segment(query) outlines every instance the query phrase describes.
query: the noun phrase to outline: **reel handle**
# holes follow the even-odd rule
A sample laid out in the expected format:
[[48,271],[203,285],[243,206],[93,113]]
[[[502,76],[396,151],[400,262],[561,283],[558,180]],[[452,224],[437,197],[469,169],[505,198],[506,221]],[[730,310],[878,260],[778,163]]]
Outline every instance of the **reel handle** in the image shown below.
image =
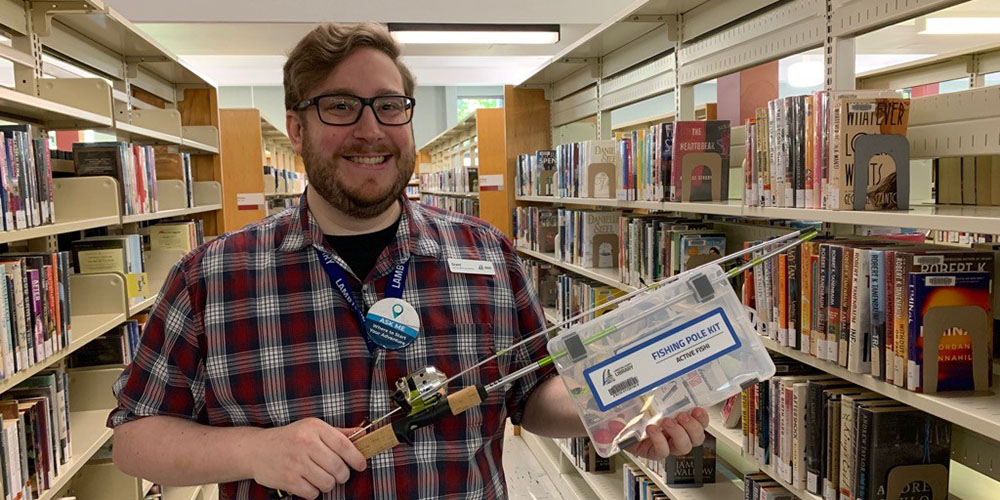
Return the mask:
[[354,441],[355,445],[366,459],[397,446],[401,442],[412,443],[412,435],[415,430],[432,424],[449,415],[458,415],[482,403],[486,397],[485,389],[480,385],[473,385],[465,388],[448,396],[445,401],[441,401],[433,408],[425,412],[400,419],[390,425],[386,425]]

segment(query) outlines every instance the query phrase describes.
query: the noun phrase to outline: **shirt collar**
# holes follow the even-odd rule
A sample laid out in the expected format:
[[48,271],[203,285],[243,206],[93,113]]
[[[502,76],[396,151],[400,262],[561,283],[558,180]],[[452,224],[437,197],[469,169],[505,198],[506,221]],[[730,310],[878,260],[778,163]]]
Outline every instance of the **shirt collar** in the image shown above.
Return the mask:
[[[413,255],[418,255],[435,258],[439,256],[440,246],[434,237],[434,229],[423,210],[404,196],[400,199],[402,206],[401,219],[394,241],[388,246],[392,250],[388,255],[395,253],[398,260],[404,260]],[[288,222],[288,229],[278,248],[282,252],[295,252],[312,247],[329,252],[323,233],[309,210],[306,195],[302,193],[297,211],[292,213]],[[380,267],[382,263],[377,263],[376,268]]]

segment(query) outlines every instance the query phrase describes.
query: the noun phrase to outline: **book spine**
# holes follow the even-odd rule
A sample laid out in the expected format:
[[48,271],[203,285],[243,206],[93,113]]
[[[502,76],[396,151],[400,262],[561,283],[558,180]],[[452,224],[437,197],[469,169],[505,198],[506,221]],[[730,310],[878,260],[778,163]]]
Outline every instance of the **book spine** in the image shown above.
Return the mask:
[[783,346],[789,346],[788,335],[789,331],[788,318],[788,256],[786,253],[778,254],[778,269],[777,278],[778,290],[777,301],[778,311],[777,315],[778,319],[778,343]]
[[807,389],[806,416],[806,472],[805,479],[807,491],[814,494],[820,494],[822,490],[820,479],[822,459],[823,434],[821,424],[820,411],[822,407],[822,390],[821,386],[810,384]]
[[872,376],[878,380],[885,380],[885,352],[884,347],[885,343],[884,281],[883,276],[884,252],[877,250],[871,250],[869,254],[869,269],[870,279],[869,286],[870,290],[869,296],[871,338],[871,352],[870,356]]
[[872,444],[873,418],[871,412],[861,409],[858,414],[857,430],[857,447],[858,453],[855,465],[855,478],[854,482],[856,495],[856,500],[870,500],[867,494],[867,490],[872,480],[869,476],[870,466],[870,454],[875,450],[869,450]]
[[895,371],[894,337],[895,325],[895,297],[896,289],[895,285],[896,273],[895,275],[896,266],[895,251],[890,250],[885,253],[885,270],[883,274],[885,278],[885,305],[884,350],[885,369],[884,370],[884,378],[887,383],[893,384]]
[[893,383],[900,387],[905,387],[907,370],[906,347],[906,336],[908,323],[909,277],[909,263],[912,257],[909,253],[897,253],[896,258],[894,307],[895,311],[894,328],[894,374]]
[[828,274],[829,280],[829,304],[827,316],[827,337],[826,348],[822,358],[836,363],[839,349],[841,301],[843,297],[842,290],[844,282],[842,278],[843,271],[842,266],[843,247],[832,245],[830,249]]
[[41,281],[38,270],[31,269],[27,272],[30,290],[30,297],[33,338],[34,342],[34,352],[36,363],[46,358],[42,304]]
[[808,243],[801,245],[800,259],[801,287],[800,294],[801,298],[800,305],[800,322],[799,326],[800,336],[800,351],[804,353],[808,353],[810,349],[811,336],[813,323],[812,311],[813,303],[813,271],[812,260],[814,245]]
[[798,383],[793,385],[793,434],[792,479],[791,484],[800,489],[805,489],[806,485],[806,475],[805,454],[807,438],[806,415],[807,388],[808,384],[804,383]]
[[[855,373],[860,373],[861,358],[860,323],[860,317],[861,309],[859,305],[860,300],[852,300],[850,307],[850,315],[849,338],[846,355],[848,370]],[[861,277],[861,258],[856,258],[852,260],[852,269],[851,282],[852,294],[855,299],[859,298],[859,289]],[[860,249],[855,252],[860,254]]]
[[817,285],[819,301],[815,309],[817,317],[817,329],[814,331],[811,340],[815,345],[811,349],[811,354],[820,359],[826,359],[826,345],[829,309],[828,306],[830,285],[828,285],[830,245],[824,244],[820,244],[819,269],[819,278]]
[[841,287],[841,291],[842,297],[840,307],[840,324],[836,358],[840,366],[847,368],[848,355],[847,353],[849,344],[850,322],[851,318],[850,313],[853,300],[853,271],[854,249],[850,247],[843,247],[843,254],[841,262],[842,266],[841,277],[842,282]]
[[800,319],[801,285],[802,280],[801,273],[802,269],[801,264],[801,247],[796,247],[788,252],[787,266],[788,272],[788,329],[789,347],[796,349],[800,349],[800,332],[802,331]]

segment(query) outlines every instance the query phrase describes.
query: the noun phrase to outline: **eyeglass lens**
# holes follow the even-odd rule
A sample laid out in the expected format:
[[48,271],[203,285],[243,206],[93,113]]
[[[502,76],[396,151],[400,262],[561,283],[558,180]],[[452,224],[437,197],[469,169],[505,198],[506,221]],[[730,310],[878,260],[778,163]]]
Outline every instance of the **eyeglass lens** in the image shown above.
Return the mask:
[[[356,122],[365,107],[359,98],[352,96],[323,96],[317,104],[322,121],[331,124],[350,124]],[[399,125],[407,123],[410,119],[413,107],[409,98],[399,96],[380,96],[375,98],[371,105],[379,121],[388,125]]]

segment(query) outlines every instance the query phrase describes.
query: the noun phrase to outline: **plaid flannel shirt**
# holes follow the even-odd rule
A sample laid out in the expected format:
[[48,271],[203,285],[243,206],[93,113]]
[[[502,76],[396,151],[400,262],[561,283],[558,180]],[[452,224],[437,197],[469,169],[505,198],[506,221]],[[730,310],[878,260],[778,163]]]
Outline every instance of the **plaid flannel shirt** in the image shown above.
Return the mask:
[[[404,201],[396,239],[385,248],[366,282],[347,272],[365,311],[384,295],[388,275],[396,264],[411,258],[403,298],[415,307],[421,319],[421,333],[414,343],[402,350],[369,353],[356,315],[332,286],[315,249],[328,253],[349,269],[326,242],[303,197],[299,207],[222,236],[187,255],[169,274],[143,333],[136,355],[114,387],[119,406],[108,417],[110,428],[145,416],[168,415],[214,426],[277,427],[312,416],[338,427],[352,427],[393,409],[389,398],[397,379],[430,364],[450,376],[542,329],[544,320],[534,290],[508,238],[481,220]],[[517,424],[530,391],[553,371],[549,367],[495,392],[480,406],[416,431],[414,446],[402,445],[372,458],[368,467],[322,498],[506,498],[501,454],[506,417]],[[494,381],[544,356],[544,338],[490,362],[450,384],[452,389]],[[223,499],[268,499],[268,491],[251,480],[221,485]],[[449,258],[484,260],[494,264],[495,276],[450,273]]]

